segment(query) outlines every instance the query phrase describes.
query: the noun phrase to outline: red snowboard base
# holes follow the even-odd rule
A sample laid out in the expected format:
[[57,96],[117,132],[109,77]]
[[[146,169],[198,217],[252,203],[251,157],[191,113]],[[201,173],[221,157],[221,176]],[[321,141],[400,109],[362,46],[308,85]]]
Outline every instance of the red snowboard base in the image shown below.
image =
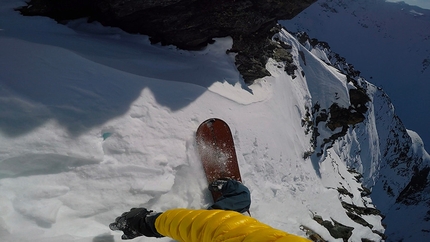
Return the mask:
[[[233,138],[229,127],[222,119],[212,118],[203,122],[198,128],[196,134],[196,140],[198,152],[200,156],[205,174],[206,174],[207,180],[209,184],[220,178],[229,178],[242,181],[236,155]],[[211,192],[215,202],[221,195],[219,192]]]

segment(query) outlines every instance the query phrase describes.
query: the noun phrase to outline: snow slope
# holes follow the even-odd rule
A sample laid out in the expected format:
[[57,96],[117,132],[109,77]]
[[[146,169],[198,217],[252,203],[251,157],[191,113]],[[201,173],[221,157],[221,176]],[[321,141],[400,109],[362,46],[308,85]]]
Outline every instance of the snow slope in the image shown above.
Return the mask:
[[428,108],[430,104],[430,97],[428,93],[430,89],[430,10],[411,6],[404,3],[391,3],[384,0],[341,0],[337,1],[327,0],[319,0],[291,20],[280,22],[290,31],[306,31],[310,37],[327,42],[333,51],[346,58],[348,62],[361,71],[361,75],[386,91],[395,105],[396,111],[407,128],[416,131],[422,138],[425,144],[430,144],[430,130],[428,126],[430,119]]
[[[290,45],[294,62],[298,67],[296,79],[287,75],[281,63],[270,60],[267,66],[272,75],[245,87],[234,65],[233,56],[225,54],[232,44],[230,38],[223,38],[201,51],[183,51],[167,46],[150,45],[147,37],[127,34],[119,30],[79,20],[61,26],[51,19],[40,17],[22,17],[11,8],[23,5],[23,1],[7,0],[0,4],[0,241],[120,241],[121,233],[110,231],[107,225],[123,212],[133,207],[143,206],[158,211],[179,207],[204,208],[211,204],[210,197],[195,146],[194,134],[199,124],[211,116],[226,120],[232,129],[244,184],[250,188],[252,199],[251,214],[261,221],[279,229],[304,236],[312,230],[328,241],[342,241],[318,223],[318,219],[352,228],[349,241],[360,241],[364,238],[379,242],[384,231],[381,214],[373,213],[359,214],[368,224],[356,223],[346,212],[345,205],[376,211],[371,198],[363,193],[362,181],[369,186],[376,184],[380,164],[379,149],[371,144],[378,143],[377,117],[374,109],[365,122],[332,145],[324,148],[322,156],[315,155],[311,133],[303,122],[309,119],[310,111],[317,103],[325,110],[336,101],[340,107],[349,107],[349,90],[355,88],[339,71],[323,62],[284,30],[277,37]],[[321,123],[318,128],[321,140],[339,130],[331,131]],[[158,239],[139,238],[134,241],[171,241],[167,238]],[[382,105],[392,105],[385,100],[377,98]],[[418,233],[414,238],[422,241],[424,234]],[[375,96],[383,93],[374,87]],[[429,157],[424,150],[420,150],[424,158]],[[363,80],[360,84],[373,86]],[[362,180],[357,172],[365,174]],[[350,216],[358,211],[349,211]]]

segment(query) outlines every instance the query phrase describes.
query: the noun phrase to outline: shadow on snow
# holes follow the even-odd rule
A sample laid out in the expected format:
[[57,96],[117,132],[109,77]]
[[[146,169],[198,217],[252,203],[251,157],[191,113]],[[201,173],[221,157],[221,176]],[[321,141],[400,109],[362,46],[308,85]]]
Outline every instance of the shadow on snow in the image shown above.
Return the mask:
[[83,20],[72,21],[67,25],[58,24],[53,20],[43,17],[24,17],[15,12],[9,12],[0,17],[0,63],[4,68],[0,73],[0,130],[5,134],[12,137],[24,134],[52,119],[56,120],[69,131],[71,135],[78,135],[90,128],[102,124],[111,119],[127,112],[134,101],[142,95],[142,90],[149,89],[157,103],[168,108],[173,112],[182,109],[194,101],[201,95],[215,82],[227,82],[233,85],[240,83],[245,90],[249,91],[234,66],[234,58],[224,53],[230,40],[222,39],[201,51],[182,51],[170,46],[166,47],[150,44],[146,36],[128,34],[116,28],[103,27],[95,23],[89,25]]

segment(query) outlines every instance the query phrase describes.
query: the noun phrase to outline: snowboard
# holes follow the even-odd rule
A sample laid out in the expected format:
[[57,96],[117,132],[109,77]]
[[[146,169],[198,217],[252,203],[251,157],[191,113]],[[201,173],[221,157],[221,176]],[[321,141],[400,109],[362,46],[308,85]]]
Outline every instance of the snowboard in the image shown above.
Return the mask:
[[[217,118],[212,118],[203,122],[198,128],[196,134],[196,140],[197,148],[208,183],[210,184],[214,181],[220,178],[230,178],[242,182],[235,149],[234,142],[229,126],[222,120]],[[215,202],[221,195],[221,192],[212,192],[212,196]]]

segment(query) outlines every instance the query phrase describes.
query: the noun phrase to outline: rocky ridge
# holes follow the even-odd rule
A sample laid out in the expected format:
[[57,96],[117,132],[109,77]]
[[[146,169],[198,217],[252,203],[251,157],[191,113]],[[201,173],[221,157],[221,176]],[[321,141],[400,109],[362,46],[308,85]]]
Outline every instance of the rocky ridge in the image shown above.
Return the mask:
[[174,45],[182,49],[199,49],[212,42],[213,38],[231,36],[233,40],[233,46],[230,51],[236,53],[236,65],[246,83],[252,83],[255,79],[270,75],[265,66],[267,59],[273,57],[274,46],[270,39],[277,24],[277,20],[284,19],[290,19],[317,0],[296,0],[292,1],[272,0],[239,0],[233,1],[229,0],[209,1],[185,0],[146,1],[118,0],[60,0],[56,1],[42,0],[30,0],[27,5],[18,9],[23,15],[33,16],[38,15],[51,17],[59,22],[80,18],[86,18],[90,21],[98,21],[104,25],[118,27],[130,33],[138,33],[148,35],[153,43],[160,43],[164,45]]
[[[314,146],[318,155],[323,155],[332,145],[340,156],[346,157],[345,162],[350,170],[357,173],[363,185],[363,194],[368,194],[378,209],[371,211],[384,217],[384,223],[387,227],[386,233],[381,238],[392,240],[401,240],[406,237],[420,236],[426,237],[430,231],[425,227],[429,225],[430,203],[429,191],[430,187],[430,157],[424,149],[424,146],[418,135],[411,131],[406,130],[400,118],[396,115],[390,99],[383,89],[375,86],[364,79],[356,69],[337,53],[332,52],[328,43],[309,37],[304,31],[295,34],[298,40],[310,51],[326,63],[334,67],[347,76],[347,81],[352,83],[358,89],[350,89],[350,97],[351,107],[343,110],[337,110],[335,102],[328,110],[320,110],[317,105],[312,108],[313,121],[308,121],[313,127]],[[348,215],[359,223],[363,222],[358,215],[362,212],[351,213],[351,204],[343,203]],[[404,211],[415,211],[408,219],[410,226],[399,226],[399,220],[405,220]],[[342,142],[357,143],[357,149],[353,151],[344,151]],[[335,132],[327,133],[321,132],[319,127],[326,127]],[[366,145],[370,136],[375,136],[372,145]],[[340,194],[349,195],[350,191],[343,189],[339,189]],[[344,124],[334,126],[342,129],[329,128],[334,124]],[[355,211],[368,211],[361,208],[354,208]],[[373,125],[377,126],[375,130],[370,130]],[[318,126],[320,122],[326,123],[322,126]],[[362,169],[369,166],[370,170]],[[352,90],[357,93],[351,95]]]

